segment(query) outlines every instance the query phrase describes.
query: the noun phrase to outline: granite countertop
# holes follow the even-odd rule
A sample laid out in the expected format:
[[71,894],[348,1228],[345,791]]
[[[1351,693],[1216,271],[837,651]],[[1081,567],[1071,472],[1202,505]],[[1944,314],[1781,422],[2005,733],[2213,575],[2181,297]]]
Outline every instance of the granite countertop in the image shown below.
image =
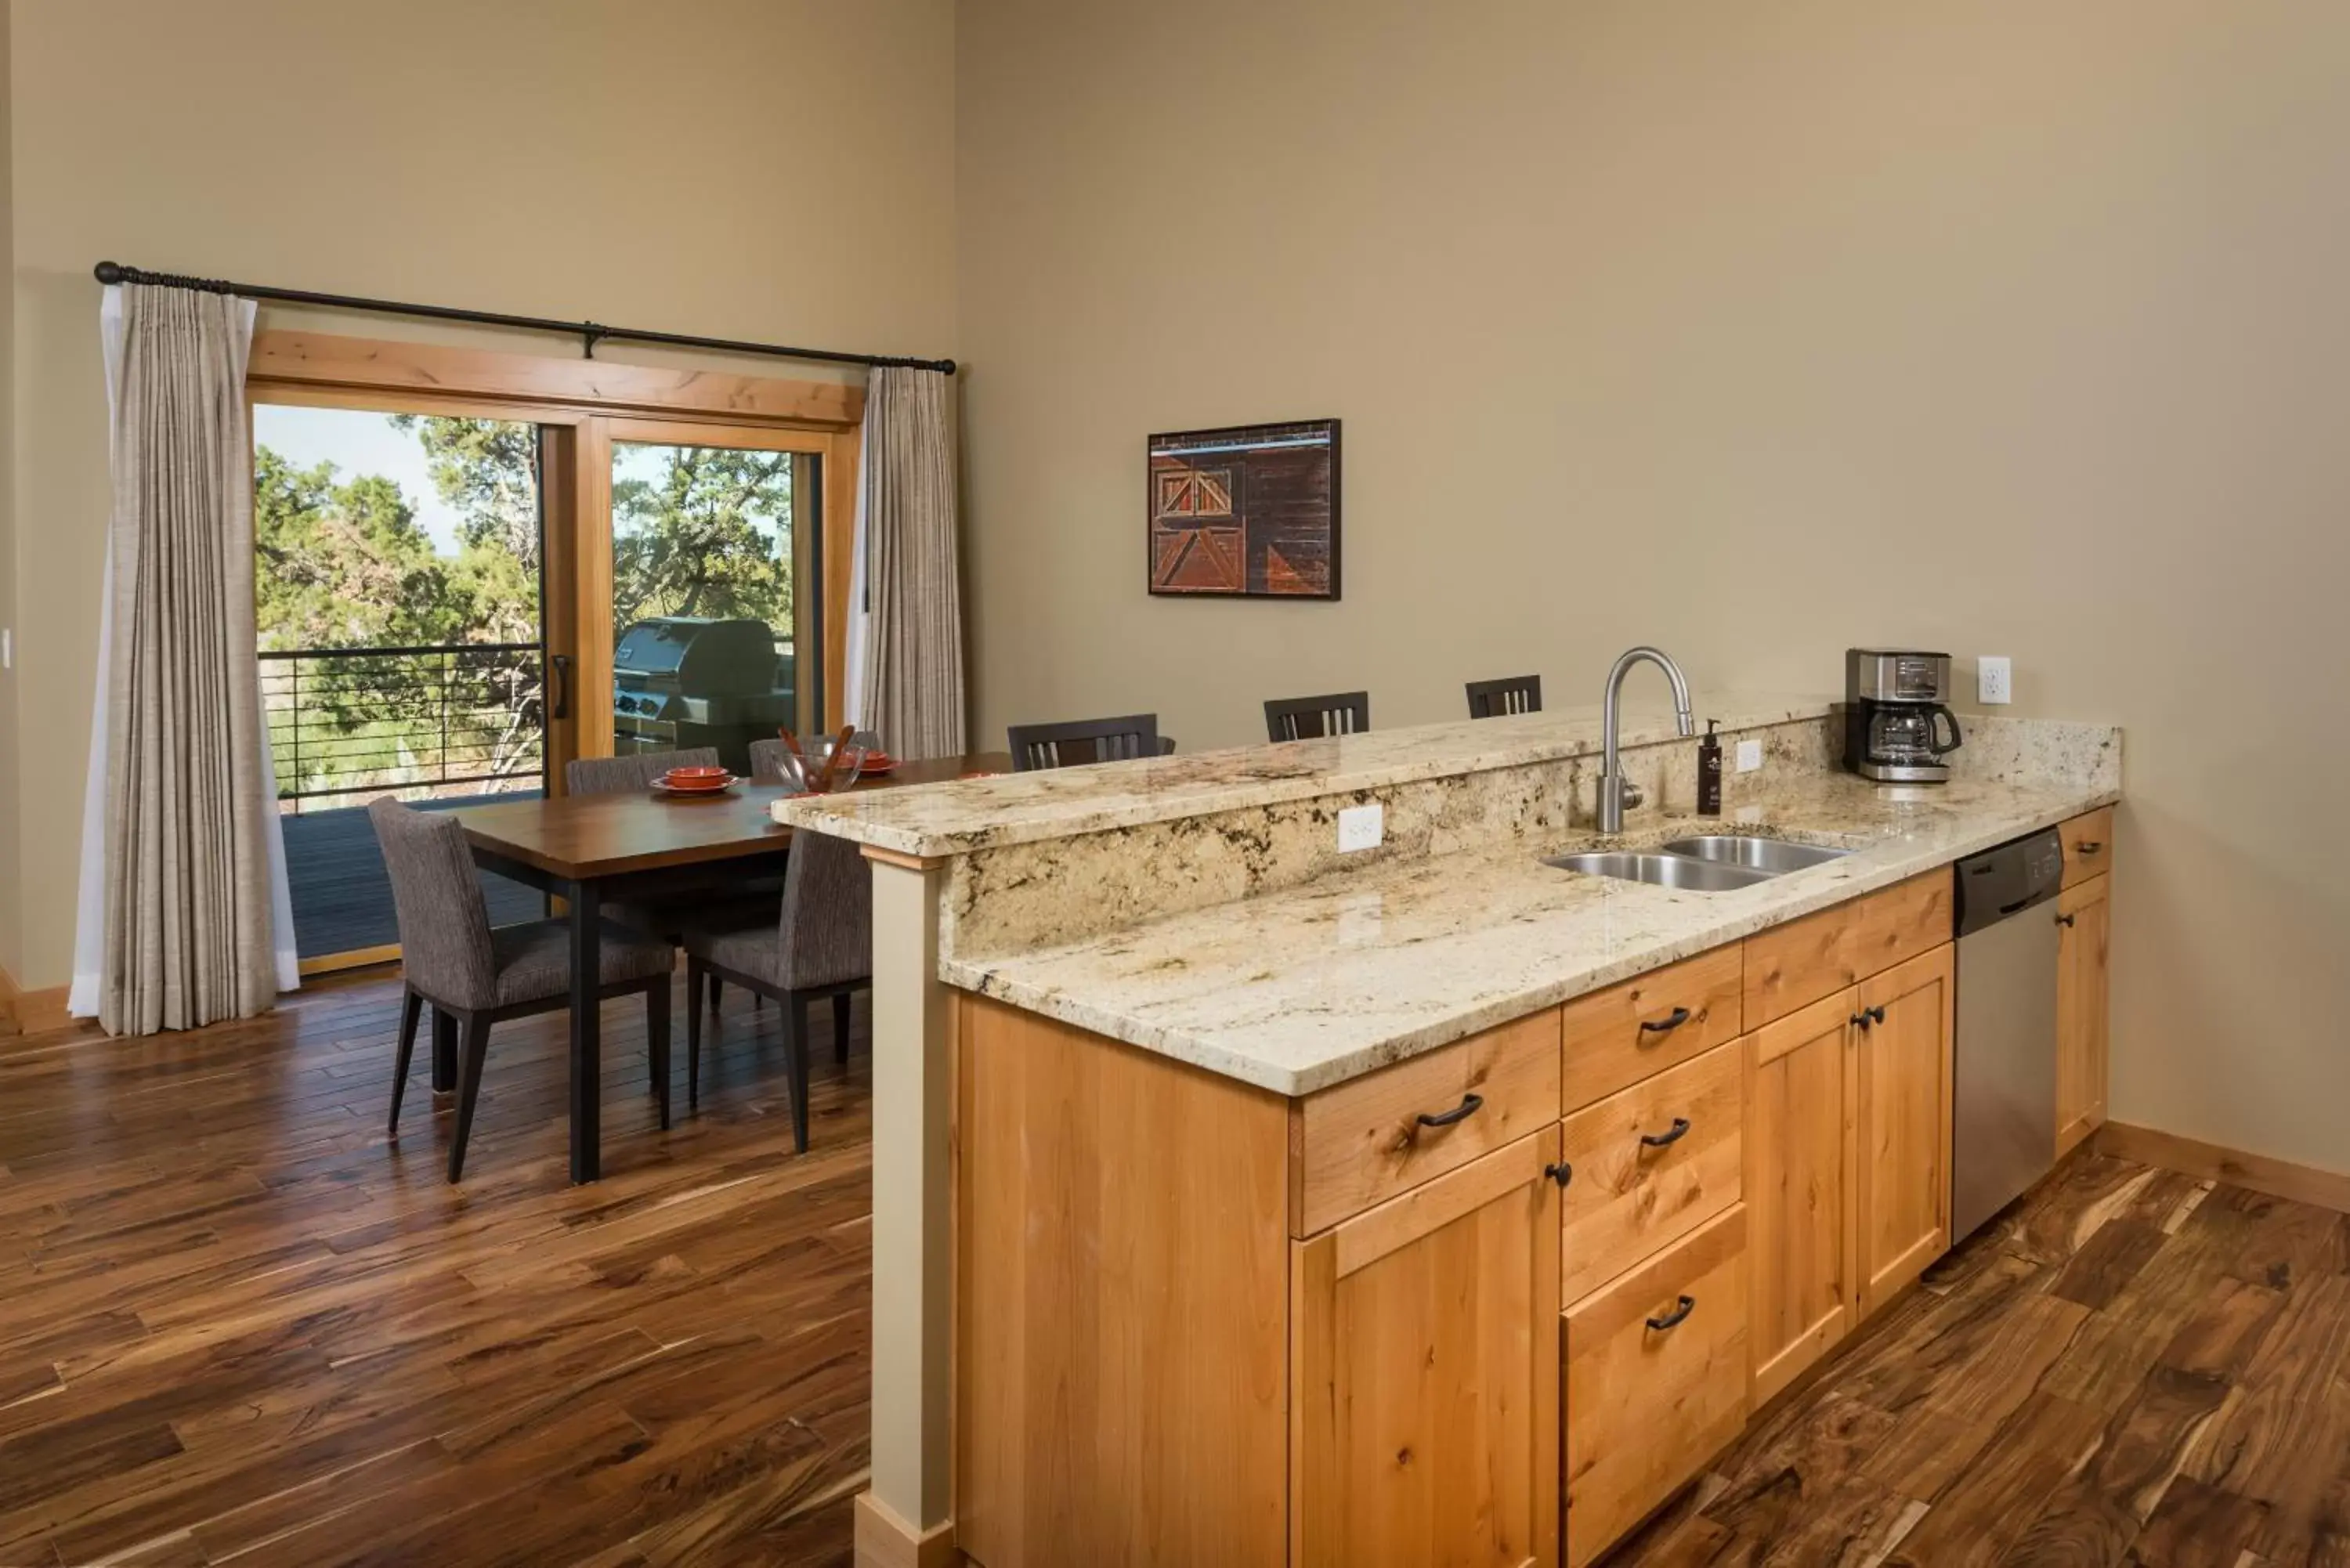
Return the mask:
[[1727,893],[1679,891],[1551,868],[1539,858],[1602,842],[1588,832],[1381,865],[1274,895],[1191,911],[1094,939],[999,957],[943,960],[946,981],[1289,1096],[1310,1093],[1628,977],[1908,877],[2116,800],[2114,788],[1960,780],[1936,786],[1879,786],[1846,774],[1811,774],[1721,819],[1679,817],[1640,826],[1614,843],[1628,846],[1722,827],[1854,849],[1846,857]]
[[[1314,740],[798,799],[785,802],[779,821],[906,855],[936,857],[1487,770],[1527,766],[1599,753],[1602,717],[1596,705],[1478,721],[1461,721]],[[1827,698],[1700,693],[1692,710],[1729,732],[1825,717],[1835,704]],[[1672,713],[1648,701],[1626,703],[1619,742],[1627,748],[1676,738]]]

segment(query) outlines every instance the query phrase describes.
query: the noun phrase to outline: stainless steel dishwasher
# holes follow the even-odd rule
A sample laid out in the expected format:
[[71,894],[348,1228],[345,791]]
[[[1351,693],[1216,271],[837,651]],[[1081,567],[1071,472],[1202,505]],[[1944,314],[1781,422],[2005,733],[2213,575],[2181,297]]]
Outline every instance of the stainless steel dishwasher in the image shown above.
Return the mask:
[[1952,1241],[1970,1234],[2052,1168],[2055,1153],[2059,934],[2054,910],[2043,907],[2057,898],[2064,859],[2059,835],[2051,828],[1958,862],[1953,1116]]

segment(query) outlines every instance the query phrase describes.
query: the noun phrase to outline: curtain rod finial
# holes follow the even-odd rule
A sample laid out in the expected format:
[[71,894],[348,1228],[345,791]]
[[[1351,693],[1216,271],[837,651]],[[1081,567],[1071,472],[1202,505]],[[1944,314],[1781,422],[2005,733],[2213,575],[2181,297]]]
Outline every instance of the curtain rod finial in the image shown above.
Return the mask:
[[94,276],[101,285],[111,286],[120,283],[123,279],[125,270],[120,264],[110,261],[99,261],[94,268]]

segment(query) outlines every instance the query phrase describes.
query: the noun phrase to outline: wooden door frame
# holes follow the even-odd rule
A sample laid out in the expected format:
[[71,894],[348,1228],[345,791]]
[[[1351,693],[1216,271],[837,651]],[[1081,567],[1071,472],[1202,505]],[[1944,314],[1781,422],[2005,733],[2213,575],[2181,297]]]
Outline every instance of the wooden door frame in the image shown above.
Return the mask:
[[[667,368],[273,328],[254,334],[246,377],[247,408],[259,403],[500,419],[535,423],[555,435],[541,472],[544,552],[541,637],[548,659],[569,659],[568,719],[549,721],[546,746],[548,792],[561,794],[566,761],[611,746],[609,641],[582,636],[583,619],[599,605],[609,627],[609,422],[646,429],[737,432],[742,444],[817,451],[824,462],[822,535],[825,704],[827,716],[842,709],[854,525],[866,391],[860,383],[767,378],[727,370]],[[394,961],[397,946],[303,961],[304,974]],[[604,593],[582,597],[582,577],[600,563]],[[602,519],[600,552],[581,547],[597,517]]]
[[[511,419],[568,430],[567,484],[546,483],[546,612],[541,632],[550,656],[571,659],[573,719],[561,739],[549,728],[550,789],[559,793],[563,759],[610,750],[612,715],[586,696],[610,689],[611,670],[581,629],[599,603],[608,618],[609,537],[591,551],[581,535],[609,516],[609,420],[646,430],[736,431],[753,446],[796,435],[824,438],[820,454],[824,465],[822,527],[824,710],[836,716],[843,706],[854,527],[866,392],[862,385],[511,353],[272,328],[255,334],[247,377],[247,400]],[[599,555],[603,595],[589,593],[582,575],[598,573]]]

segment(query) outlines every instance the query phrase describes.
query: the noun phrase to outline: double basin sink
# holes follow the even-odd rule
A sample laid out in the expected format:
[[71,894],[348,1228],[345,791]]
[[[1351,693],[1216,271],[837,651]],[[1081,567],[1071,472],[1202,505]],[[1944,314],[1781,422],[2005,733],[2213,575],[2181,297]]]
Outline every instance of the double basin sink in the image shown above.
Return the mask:
[[1679,889],[1712,892],[1736,890],[1792,871],[1836,860],[1853,852],[1743,835],[1707,835],[1676,839],[1646,850],[1583,852],[1544,858],[1544,864],[1556,867]]

